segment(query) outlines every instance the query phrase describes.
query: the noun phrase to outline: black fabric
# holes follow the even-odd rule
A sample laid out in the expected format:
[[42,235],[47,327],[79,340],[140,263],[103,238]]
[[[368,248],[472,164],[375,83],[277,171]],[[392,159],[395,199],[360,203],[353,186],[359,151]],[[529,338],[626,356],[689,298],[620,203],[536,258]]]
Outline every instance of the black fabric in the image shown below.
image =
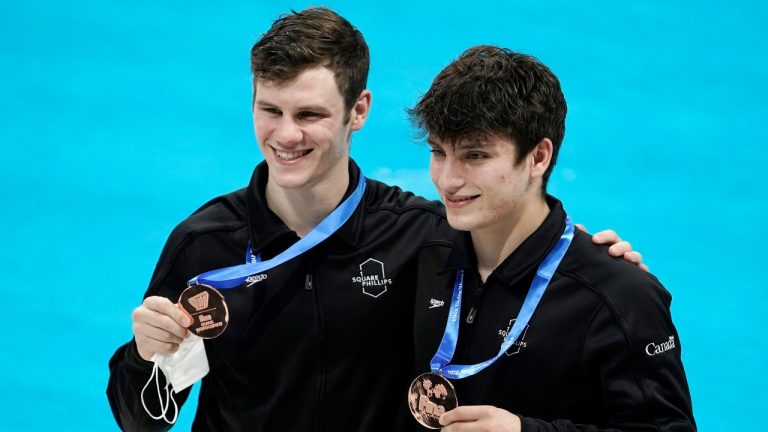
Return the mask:
[[[577,230],[574,239],[520,340],[490,367],[471,377],[454,381],[460,405],[494,405],[521,416],[523,431],[592,431],[596,430],[669,431],[695,431],[689,391],[681,359],[681,345],[669,311],[671,297],[654,276],[621,259],[610,257],[605,246],[594,245],[588,235]],[[428,371],[444,331],[457,267],[466,269],[462,302],[462,318],[454,364],[476,364],[495,356],[519,311],[539,264],[563,233],[565,215],[562,204],[552,197],[547,197],[551,212],[541,226],[492,272],[483,284],[478,276],[470,235],[462,232],[454,245],[431,245],[422,251],[419,267],[415,314],[416,374]],[[674,338],[674,348],[656,354],[653,348]],[[473,306],[477,311],[473,323],[468,325],[466,318]],[[402,429],[417,429],[414,420],[402,424]]]
[[[391,430],[395,411],[405,397],[412,363],[412,314],[418,252],[423,243],[446,225],[441,206],[370,179],[361,205],[339,231],[312,250],[267,272],[267,278],[252,285],[222,291],[229,306],[230,325],[221,337],[204,341],[211,370],[202,382],[193,431],[372,431]],[[176,301],[187,280],[205,271],[244,263],[248,240],[265,261],[299,240],[266,205],[265,194],[268,167],[263,163],[256,168],[249,187],[212,200],[179,225],[168,238],[145,296],[160,295]],[[152,364],[140,358],[132,341],[117,350],[110,362],[111,373],[107,393],[115,418],[123,430],[165,430],[170,427],[162,420],[152,421],[143,410],[139,395],[150,374]],[[356,185],[360,170],[350,161],[350,194]],[[188,397],[188,389],[175,397],[181,402]],[[148,391],[149,403],[156,408],[157,402]]]

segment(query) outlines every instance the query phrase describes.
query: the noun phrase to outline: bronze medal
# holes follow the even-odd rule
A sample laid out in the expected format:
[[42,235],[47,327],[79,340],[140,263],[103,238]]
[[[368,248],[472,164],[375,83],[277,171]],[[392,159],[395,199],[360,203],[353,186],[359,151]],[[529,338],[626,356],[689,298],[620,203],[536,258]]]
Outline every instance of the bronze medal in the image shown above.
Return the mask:
[[418,422],[425,427],[431,429],[439,429],[442,427],[439,423],[440,416],[446,412],[456,408],[458,404],[455,390],[452,384],[445,378],[440,375],[432,373],[424,373],[413,380],[410,386],[408,394],[408,403],[411,413]]
[[228,324],[228,309],[225,301],[223,295],[213,288],[207,285],[198,284],[189,286],[183,291],[179,299],[178,305],[180,309],[191,317],[193,322],[189,327],[190,331],[200,337],[206,339],[214,338],[222,334]]

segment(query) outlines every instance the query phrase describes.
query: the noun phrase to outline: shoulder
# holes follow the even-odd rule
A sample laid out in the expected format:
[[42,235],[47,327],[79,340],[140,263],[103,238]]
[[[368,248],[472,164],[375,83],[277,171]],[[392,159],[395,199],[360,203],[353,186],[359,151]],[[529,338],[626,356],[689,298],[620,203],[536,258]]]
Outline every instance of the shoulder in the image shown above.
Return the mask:
[[220,237],[225,235],[229,240],[233,235],[243,237],[242,231],[247,231],[247,221],[245,207],[245,189],[241,189],[210,200],[178,224],[169,235],[158,260],[146,295],[163,295],[170,298],[178,296],[178,287],[183,287],[189,277],[200,272],[197,266],[207,264],[208,260],[192,263],[189,254],[190,249],[197,250],[196,255],[209,254],[213,260],[223,259]]
[[447,222],[443,205],[438,201],[432,201],[403,190],[396,186],[391,186],[375,180],[367,179],[365,210],[367,223],[373,225],[383,230],[390,230],[397,235],[407,235],[423,246],[434,244],[450,246],[456,233]]
[[[596,308],[590,318],[584,341],[584,355],[600,365],[609,351],[628,358],[645,359],[638,367],[645,368],[646,363],[650,369],[641,369],[647,371],[658,367],[658,361],[670,361],[678,365],[680,358],[680,348],[678,335],[670,311],[671,295],[653,275],[622,259],[609,257],[606,246],[593,245],[589,234],[577,233],[564,261],[565,265],[558,269],[559,277],[572,279],[566,285],[573,290],[573,295],[588,295],[597,300]],[[668,351],[675,347],[675,355],[657,357],[653,351],[654,344],[665,344],[659,351]]]
[[169,238],[168,245],[174,245],[178,247],[183,247],[200,235],[219,232],[236,231],[247,227],[246,205],[245,200],[246,188],[243,188],[212,199],[199,208],[175,227]]
[[414,213],[422,213],[432,217],[445,218],[445,213],[442,204],[438,201],[431,201],[407,191],[404,191],[396,186],[391,186],[376,180],[367,179],[366,207],[366,211],[370,212],[383,211],[397,214]]
[[578,230],[562,264],[557,271],[559,275],[577,281],[583,288],[591,291],[598,296],[619,320],[629,324],[636,323],[655,315],[663,319],[669,319],[669,309],[671,302],[671,295],[662,285],[656,277],[621,258],[610,257],[607,246],[593,244],[590,235]]

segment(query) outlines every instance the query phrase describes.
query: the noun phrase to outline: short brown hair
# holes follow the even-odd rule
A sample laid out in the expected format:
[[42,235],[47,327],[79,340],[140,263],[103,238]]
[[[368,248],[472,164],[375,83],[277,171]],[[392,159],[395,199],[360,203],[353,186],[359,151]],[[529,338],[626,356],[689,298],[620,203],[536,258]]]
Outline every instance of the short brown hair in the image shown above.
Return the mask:
[[549,138],[553,144],[553,153],[550,165],[543,177],[542,192],[546,190],[547,180],[555,164],[560,145],[564,136],[567,107],[558,79],[548,68],[534,57],[489,45],[482,45],[468,49],[438,74],[431,86],[414,108],[407,110],[412,122],[421,131],[442,141],[455,144],[464,139],[489,136],[493,134],[514,140],[518,150],[518,163],[522,161],[542,139]]
[[279,82],[289,81],[308,68],[316,66],[325,66],[333,72],[338,89],[344,100],[346,110],[351,109],[366,86],[369,67],[369,52],[368,47],[361,33],[348,21],[331,10],[323,7],[313,7],[299,12],[293,11],[278,18],[271,27],[251,48],[251,70],[255,79]]

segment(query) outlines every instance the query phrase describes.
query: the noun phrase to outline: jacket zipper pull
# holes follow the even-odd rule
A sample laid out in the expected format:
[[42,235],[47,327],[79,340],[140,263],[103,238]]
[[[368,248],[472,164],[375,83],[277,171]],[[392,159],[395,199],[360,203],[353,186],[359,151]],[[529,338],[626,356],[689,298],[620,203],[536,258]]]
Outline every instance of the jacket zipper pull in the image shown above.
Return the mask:
[[479,303],[485,284],[483,281],[477,289],[474,296],[474,305],[471,307],[466,319],[466,324],[473,324],[476,316],[477,310]]
[[309,291],[312,290],[312,277],[311,273],[307,273],[305,279],[305,290]]
[[466,323],[469,324],[473,324],[477,310],[475,307],[472,307],[469,312],[466,319]]

